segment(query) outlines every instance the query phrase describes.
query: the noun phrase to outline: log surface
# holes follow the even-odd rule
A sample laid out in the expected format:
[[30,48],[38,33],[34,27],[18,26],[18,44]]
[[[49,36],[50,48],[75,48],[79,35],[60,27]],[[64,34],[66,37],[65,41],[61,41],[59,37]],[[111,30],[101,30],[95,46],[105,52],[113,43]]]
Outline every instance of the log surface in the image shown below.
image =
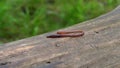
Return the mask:
[[24,39],[13,42],[7,43],[0,46],[0,68],[120,68],[120,6],[119,6],[112,11],[108,13],[94,19],[78,24],[72,26],[64,29],[59,29],[62,30],[83,30],[85,33],[85,35],[81,37],[71,38],[46,38],[46,36],[52,34],[56,33],[56,31],[29,38]]

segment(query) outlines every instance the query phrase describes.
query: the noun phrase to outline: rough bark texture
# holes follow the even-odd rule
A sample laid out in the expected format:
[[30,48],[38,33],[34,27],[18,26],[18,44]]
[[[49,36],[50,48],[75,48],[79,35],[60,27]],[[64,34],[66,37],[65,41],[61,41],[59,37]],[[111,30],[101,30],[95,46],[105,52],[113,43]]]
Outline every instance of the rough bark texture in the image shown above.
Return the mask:
[[61,30],[83,30],[85,33],[85,35],[81,37],[71,38],[46,38],[46,36],[50,34],[53,34],[57,31],[49,33],[25,39],[19,40],[14,42],[3,44],[5,45],[0,46],[0,68],[120,68],[120,7],[119,5],[116,9],[106,14],[94,19],[75,25],[72,26]]

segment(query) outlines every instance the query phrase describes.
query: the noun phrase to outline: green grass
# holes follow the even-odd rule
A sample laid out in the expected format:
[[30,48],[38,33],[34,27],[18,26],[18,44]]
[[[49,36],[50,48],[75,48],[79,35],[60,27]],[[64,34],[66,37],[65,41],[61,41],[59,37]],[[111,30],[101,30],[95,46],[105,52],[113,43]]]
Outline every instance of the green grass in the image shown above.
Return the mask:
[[61,28],[70,26],[74,24],[79,23],[86,20],[94,18],[102,14],[112,10],[113,9],[118,5],[120,4],[120,0],[1,0],[0,3],[0,39],[0,43],[9,42],[11,41],[20,39],[33,36],[36,35],[51,31],[56,30]]

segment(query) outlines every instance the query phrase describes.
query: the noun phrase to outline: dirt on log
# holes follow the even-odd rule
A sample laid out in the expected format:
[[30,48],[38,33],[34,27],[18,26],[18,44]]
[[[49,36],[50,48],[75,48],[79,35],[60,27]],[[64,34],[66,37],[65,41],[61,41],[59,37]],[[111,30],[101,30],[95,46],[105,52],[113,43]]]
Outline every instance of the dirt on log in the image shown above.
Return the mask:
[[24,39],[13,42],[7,43],[0,46],[0,68],[120,68],[120,6],[117,7],[117,8],[110,12],[106,14],[91,20],[78,24],[72,26],[64,29],[59,29],[62,30],[69,30],[67,31],[74,30],[83,30],[85,33],[85,35],[81,37],[69,38],[70,37],[64,38],[46,38],[47,35],[54,34],[56,33],[56,31],[29,38]]

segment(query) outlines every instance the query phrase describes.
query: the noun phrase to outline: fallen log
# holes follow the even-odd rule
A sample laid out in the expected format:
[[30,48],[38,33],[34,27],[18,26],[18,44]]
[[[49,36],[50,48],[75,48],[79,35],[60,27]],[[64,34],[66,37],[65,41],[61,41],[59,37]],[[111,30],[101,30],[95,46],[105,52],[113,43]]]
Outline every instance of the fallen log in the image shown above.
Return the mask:
[[[0,46],[0,68],[120,68],[120,6],[117,7],[117,8],[110,12],[106,14],[91,20],[83,22],[84,23],[77,24],[67,28],[58,30],[53,32],[47,33],[41,35],[12,42],[4,44]],[[85,35],[78,37],[70,38],[72,37],[58,38],[46,38],[46,36],[53,34],[61,30],[65,31],[76,30],[83,30],[85,33]]]

